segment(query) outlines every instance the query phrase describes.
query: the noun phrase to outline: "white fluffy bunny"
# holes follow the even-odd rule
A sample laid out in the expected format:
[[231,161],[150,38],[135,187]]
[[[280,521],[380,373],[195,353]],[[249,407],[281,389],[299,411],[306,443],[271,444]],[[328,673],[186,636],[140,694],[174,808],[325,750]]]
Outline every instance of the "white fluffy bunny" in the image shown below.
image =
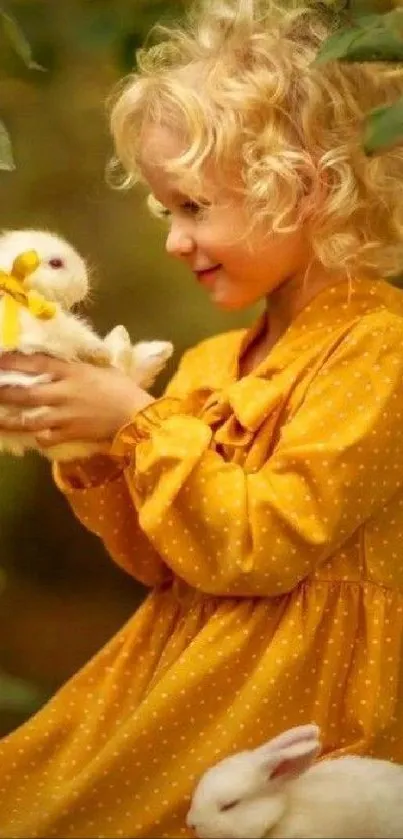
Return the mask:
[[146,390],[151,387],[157,376],[162,370],[173,353],[173,346],[170,342],[162,341],[144,341],[132,345],[129,334],[123,325],[118,325],[112,329],[104,339],[104,344],[109,352],[112,365],[123,371],[128,375],[141,387]]
[[[83,259],[69,243],[54,233],[38,230],[5,231],[0,237],[0,354],[16,351],[26,354],[43,353],[69,361],[80,360],[104,366],[115,366],[127,373],[143,388],[149,388],[173,352],[173,346],[168,342],[154,341],[131,344],[129,335],[123,326],[116,327],[102,340],[86,321],[71,311],[72,307],[84,300],[89,292],[89,280],[87,267]],[[72,442],[41,450],[32,433],[17,434],[2,431],[0,435],[0,449],[20,456],[28,449],[40,450],[51,460],[68,460],[89,455],[106,449],[102,443]],[[50,381],[48,374],[37,376],[21,372],[0,370],[0,387],[8,385],[26,387]],[[0,405],[0,416],[32,416],[48,409],[38,408],[22,411],[11,406]]]
[[320,751],[319,728],[313,724],[290,729],[257,749],[238,753],[221,761],[206,772],[197,785],[187,819],[188,826],[194,829],[197,836],[208,839],[258,839],[263,836],[278,839],[365,839],[383,837],[390,839],[403,839],[403,767],[391,762],[355,756],[347,756],[313,763]]

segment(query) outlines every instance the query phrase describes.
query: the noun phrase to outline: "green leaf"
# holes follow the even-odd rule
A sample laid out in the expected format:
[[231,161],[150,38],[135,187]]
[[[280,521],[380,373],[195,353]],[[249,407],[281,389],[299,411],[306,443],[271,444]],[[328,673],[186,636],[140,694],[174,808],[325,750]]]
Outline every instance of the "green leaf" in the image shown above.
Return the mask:
[[0,170],[7,171],[14,171],[16,168],[13,156],[11,141],[7,130],[3,122],[0,120]]
[[41,71],[45,71],[45,68],[38,64],[33,59],[31,47],[25,35],[16,20],[9,14],[1,10],[0,14],[3,30],[14,50],[28,68]]
[[370,155],[382,148],[394,146],[403,142],[403,97],[395,103],[389,106],[385,106],[378,108],[371,112],[367,118],[364,133],[364,148],[366,153]]
[[320,64],[333,60],[358,61],[403,61],[403,10],[399,9],[386,14],[367,14],[356,18],[353,25],[344,28],[330,36],[322,46],[314,62]]
[[38,688],[30,683],[0,671],[0,711],[15,711],[30,714],[37,710],[43,704],[44,698]]
[[356,30],[350,27],[346,29],[342,29],[329,37],[322,45],[314,61],[315,64],[321,64],[325,63],[343,58],[348,54],[357,36]]

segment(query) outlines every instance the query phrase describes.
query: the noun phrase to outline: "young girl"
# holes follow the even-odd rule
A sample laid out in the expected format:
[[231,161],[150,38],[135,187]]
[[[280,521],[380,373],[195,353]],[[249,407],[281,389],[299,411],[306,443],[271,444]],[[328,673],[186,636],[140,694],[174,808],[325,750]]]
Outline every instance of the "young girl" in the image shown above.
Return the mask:
[[278,10],[266,3],[208,1],[191,24],[141,54],[139,69],[121,90],[111,117],[117,152],[132,179],[142,178],[169,224],[167,250],[186,263],[217,305],[234,310],[265,299],[265,312],[253,328],[212,338],[186,353],[163,399],[154,400],[117,372],[42,357],[1,359],[1,366],[52,373],[55,381],[27,390],[1,389],[1,400],[49,407],[46,415],[32,426],[43,445],[79,438],[111,440],[111,455],[57,468],[55,479],[83,523],[103,539],[114,560],[152,589],[144,604],[117,636],[34,717],[0,744],[0,836],[11,837],[188,837],[185,818],[195,782],[209,766],[230,753],[257,746],[289,726],[316,721],[322,730],[325,754],[356,753],[403,761],[403,562],[403,294],[382,279],[398,273],[403,264],[402,148],[368,159],[361,148],[363,118],[372,107],[391,101],[401,90],[403,71],[359,64],[317,66],[312,61],[329,28],[318,12]]

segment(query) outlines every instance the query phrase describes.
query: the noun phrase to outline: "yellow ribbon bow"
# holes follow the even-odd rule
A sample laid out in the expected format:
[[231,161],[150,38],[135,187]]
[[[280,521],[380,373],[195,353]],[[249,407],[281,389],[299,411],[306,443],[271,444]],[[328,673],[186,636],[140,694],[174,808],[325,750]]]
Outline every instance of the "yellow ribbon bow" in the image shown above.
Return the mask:
[[20,334],[20,323],[19,316],[21,308],[25,308],[36,318],[47,320],[53,318],[57,310],[56,305],[34,290],[27,290],[24,286],[26,278],[40,266],[40,260],[37,253],[33,250],[24,252],[15,259],[10,274],[0,270],[0,295],[4,295],[3,321],[1,325],[1,332],[0,343],[5,349],[18,349]]

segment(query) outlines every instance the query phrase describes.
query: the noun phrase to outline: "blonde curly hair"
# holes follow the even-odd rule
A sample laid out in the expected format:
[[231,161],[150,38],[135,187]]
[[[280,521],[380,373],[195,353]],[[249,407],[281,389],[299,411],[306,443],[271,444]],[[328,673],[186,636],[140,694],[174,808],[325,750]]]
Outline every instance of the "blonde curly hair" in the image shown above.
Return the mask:
[[313,63],[318,50],[339,20],[323,6],[296,7],[292,2],[280,7],[270,0],[205,0],[191,11],[183,25],[159,30],[159,41],[140,50],[137,69],[119,88],[112,104],[111,123],[117,158],[126,173],[125,186],[141,181],[140,157],[145,129],[154,124],[172,127],[185,141],[184,151],[166,167],[175,174],[183,191],[194,199],[201,193],[206,165],[213,163],[217,176],[230,183],[235,168],[239,176],[239,190],[254,222],[263,222],[269,232],[288,232],[307,222],[315,255],[328,270],[362,271],[376,276],[391,277],[403,270],[403,147],[395,147],[370,158],[364,154],[362,134],[364,118],[372,108],[390,103],[403,93],[403,67],[384,63]]

